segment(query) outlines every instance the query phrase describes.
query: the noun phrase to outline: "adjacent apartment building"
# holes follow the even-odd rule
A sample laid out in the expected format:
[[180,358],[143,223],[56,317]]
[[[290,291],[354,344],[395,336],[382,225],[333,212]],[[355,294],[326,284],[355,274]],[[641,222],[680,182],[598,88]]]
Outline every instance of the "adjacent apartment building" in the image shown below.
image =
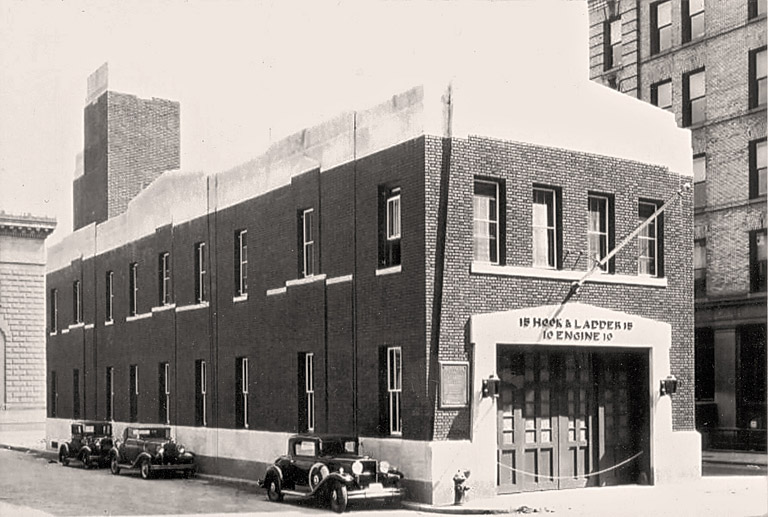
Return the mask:
[[[706,446],[766,449],[766,168],[768,157],[766,138],[766,103],[768,87],[768,60],[766,52],[766,0],[616,1],[590,0],[590,77],[596,81],[673,113],[678,125],[691,130],[695,188],[694,275],[696,338],[696,421]],[[620,126],[636,124],[635,120],[625,119]]]

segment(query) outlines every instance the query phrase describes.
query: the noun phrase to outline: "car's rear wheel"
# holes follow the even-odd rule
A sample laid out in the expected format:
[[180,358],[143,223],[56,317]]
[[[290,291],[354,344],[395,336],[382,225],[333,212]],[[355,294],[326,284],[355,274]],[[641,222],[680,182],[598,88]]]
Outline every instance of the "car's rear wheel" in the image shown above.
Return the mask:
[[67,466],[69,463],[69,458],[66,450],[63,446],[59,451],[59,459],[60,463],[64,466]]
[[283,495],[281,489],[280,482],[276,475],[272,474],[268,479],[266,484],[267,488],[267,495],[269,500],[273,502],[279,502],[283,500]]
[[113,475],[118,475],[120,472],[120,468],[117,454],[112,454],[111,458],[110,459],[110,470]]
[[340,482],[336,481],[331,488],[330,501],[331,509],[337,513],[342,513],[346,510],[348,502],[348,496],[347,487]]
[[151,468],[149,460],[145,458],[141,461],[140,466],[140,472],[141,478],[145,480],[150,479],[151,475]]

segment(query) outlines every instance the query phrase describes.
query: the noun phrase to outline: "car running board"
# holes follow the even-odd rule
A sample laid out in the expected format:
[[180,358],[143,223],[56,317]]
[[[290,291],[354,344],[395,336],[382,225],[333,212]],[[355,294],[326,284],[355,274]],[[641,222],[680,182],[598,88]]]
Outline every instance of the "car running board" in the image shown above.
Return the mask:
[[306,497],[314,495],[314,492],[307,492],[292,490],[288,490],[284,489],[280,492],[285,495],[301,497]]

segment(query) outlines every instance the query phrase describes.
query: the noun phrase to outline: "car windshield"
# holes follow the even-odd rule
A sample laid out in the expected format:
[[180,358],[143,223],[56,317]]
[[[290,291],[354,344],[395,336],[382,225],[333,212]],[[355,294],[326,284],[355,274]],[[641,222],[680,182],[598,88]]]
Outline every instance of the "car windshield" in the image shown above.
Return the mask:
[[133,429],[129,437],[136,438],[146,439],[151,438],[170,438],[170,428],[148,428],[146,429]]
[[357,454],[357,442],[354,440],[346,440],[341,439],[337,440],[324,440],[322,443],[322,454],[328,456],[342,454]]
[[84,426],[84,434],[103,435],[111,435],[112,431],[111,430],[111,424],[89,424]]

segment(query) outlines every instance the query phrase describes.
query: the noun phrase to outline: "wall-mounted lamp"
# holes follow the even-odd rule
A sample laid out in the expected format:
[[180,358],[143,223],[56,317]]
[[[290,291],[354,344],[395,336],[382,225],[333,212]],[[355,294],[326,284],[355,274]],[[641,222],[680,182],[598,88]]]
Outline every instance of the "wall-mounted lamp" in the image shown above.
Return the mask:
[[668,375],[667,378],[660,381],[660,395],[663,396],[668,394],[670,395],[676,393],[678,381],[674,375]]
[[482,398],[491,397],[498,397],[499,393],[499,388],[500,380],[493,372],[488,379],[483,379],[482,384]]

